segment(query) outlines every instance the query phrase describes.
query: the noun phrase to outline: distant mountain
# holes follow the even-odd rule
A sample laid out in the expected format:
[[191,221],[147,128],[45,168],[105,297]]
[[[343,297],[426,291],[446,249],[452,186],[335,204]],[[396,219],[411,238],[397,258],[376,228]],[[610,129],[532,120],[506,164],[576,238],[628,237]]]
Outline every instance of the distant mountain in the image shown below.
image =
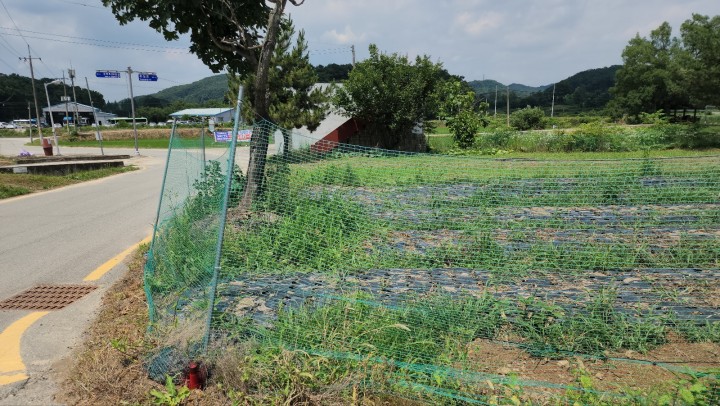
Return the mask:
[[220,74],[208,77],[189,84],[174,86],[160,91],[154,94],[148,96],[158,99],[166,100],[167,102],[182,101],[194,104],[196,103],[201,104],[210,101],[223,100],[228,89],[228,79],[226,74]]
[[[487,79],[485,80],[477,80],[468,82],[469,85],[475,90],[476,94],[487,97],[494,94],[497,88],[498,92],[505,92],[506,85],[494,80]],[[551,85],[533,87],[521,84],[513,83],[508,86],[511,92],[513,92],[519,97],[527,96],[534,93],[541,92],[546,89]]]
[[[603,108],[611,98],[609,90],[615,84],[615,75],[620,65],[613,66],[583,71],[555,83],[555,107],[561,105],[573,111],[588,110]],[[511,108],[522,108],[526,106],[545,107],[549,108],[552,104],[553,90],[553,84],[535,87],[512,83],[509,87],[511,92],[510,99]],[[504,101],[505,85],[494,80],[470,81],[469,84],[482,99],[493,100],[497,85],[500,100]]]
[[[614,85],[616,72],[622,66],[616,65],[607,67],[582,71],[556,83],[555,88],[555,106],[563,105],[575,110],[599,109],[604,107],[611,98],[609,90]],[[518,101],[521,107],[527,105],[545,107],[550,107],[552,101],[553,85],[542,91],[528,96]]]

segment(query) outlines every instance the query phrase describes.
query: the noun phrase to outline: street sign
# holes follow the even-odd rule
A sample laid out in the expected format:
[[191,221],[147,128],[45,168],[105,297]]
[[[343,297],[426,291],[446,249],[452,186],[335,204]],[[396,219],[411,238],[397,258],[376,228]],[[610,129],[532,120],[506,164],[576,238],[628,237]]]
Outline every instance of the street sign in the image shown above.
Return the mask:
[[118,71],[96,71],[96,77],[101,78],[120,78],[120,72]]
[[139,72],[138,75],[138,79],[141,81],[157,81],[158,79],[157,74],[153,72]]

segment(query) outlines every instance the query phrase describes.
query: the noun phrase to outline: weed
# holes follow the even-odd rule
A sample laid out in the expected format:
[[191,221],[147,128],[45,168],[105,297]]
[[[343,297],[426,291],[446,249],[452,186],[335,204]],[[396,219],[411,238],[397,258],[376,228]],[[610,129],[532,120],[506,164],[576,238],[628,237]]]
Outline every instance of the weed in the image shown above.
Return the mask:
[[178,406],[182,404],[190,395],[190,390],[185,386],[176,386],[172,377],[168,375],[166,375],[165,390],[161,391],[154,389],[150,390],[150,394],[153,398],[153,403],[157,405]]

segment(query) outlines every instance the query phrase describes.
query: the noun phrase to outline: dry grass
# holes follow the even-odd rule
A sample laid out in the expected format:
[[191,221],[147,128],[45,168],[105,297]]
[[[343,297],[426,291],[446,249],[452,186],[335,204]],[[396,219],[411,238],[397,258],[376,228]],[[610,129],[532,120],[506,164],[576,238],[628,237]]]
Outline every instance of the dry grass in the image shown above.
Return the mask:
[[57,400],[71,405],[92,405],[145,404],[150,402],[149,391],[153,388],[160,388],[160,385],[148,379],[144,368],[140,360],[145,348],[152,344],[145,341],[145,331],[148,321],[147,307],[142,287],[143,250],[138,250],[130,261],[128,273],[105,293],[99,314],[86,334],[84,345],[72,357],[75,363],[63,380],[62,387]]
[[[138,137],[142,139],[169,139],[171,128],[146,128],[142,129],[138,129]],[[103,140],[109,141],[114,140],[134,139],[134,132],[132,128],[128,129],[124,129],[102,130],[102,134]],[[198,137],[202,130],[201,128],[177,128],[175,133],[182,137]],[[79,132],[78,135],[81,139],[95,139],[95,132]]]

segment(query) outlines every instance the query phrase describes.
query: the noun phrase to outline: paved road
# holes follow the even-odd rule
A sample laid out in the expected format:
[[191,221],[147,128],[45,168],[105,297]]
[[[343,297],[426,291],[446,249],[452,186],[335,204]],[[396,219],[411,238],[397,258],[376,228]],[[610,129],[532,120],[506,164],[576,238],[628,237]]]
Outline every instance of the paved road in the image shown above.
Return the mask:
[[[141,150],[141,156],[130,159],[127,163],[139,166],[141,170],[46,192],[0,201],[0,301],[39,284],[76,284],[104,263],[151,233],[158,202],[166,152],[162,150]],[[55,389],[54,376],[59,366],[54,364],[68,356],[70,349],[78,345],[82,333],[94,315],[104,290],[120,277],[126,268],[121,264],[94,283],[99,289],[65,309],[48,313],[33,323],[22,335],[20,351],[29,379],[0,386],[0,404],[49,404]],[[12,333],[19,321],[33,312],[0,310],[0,332]],[[25,147],[23,139],[0,139],[0,155],[17,155],[22,147],[36,154],[42,154],[40,147]],[[60,148],[63,154],[97,154],[98,148]],[[133,154],[132,149],[106,149],[107,154]],[[239,149],[237,162],[247,162],[247,149]],[[0,367],[0,383],[14,373]],[[4,351],[9,351],[0,347],[0,362]]]

